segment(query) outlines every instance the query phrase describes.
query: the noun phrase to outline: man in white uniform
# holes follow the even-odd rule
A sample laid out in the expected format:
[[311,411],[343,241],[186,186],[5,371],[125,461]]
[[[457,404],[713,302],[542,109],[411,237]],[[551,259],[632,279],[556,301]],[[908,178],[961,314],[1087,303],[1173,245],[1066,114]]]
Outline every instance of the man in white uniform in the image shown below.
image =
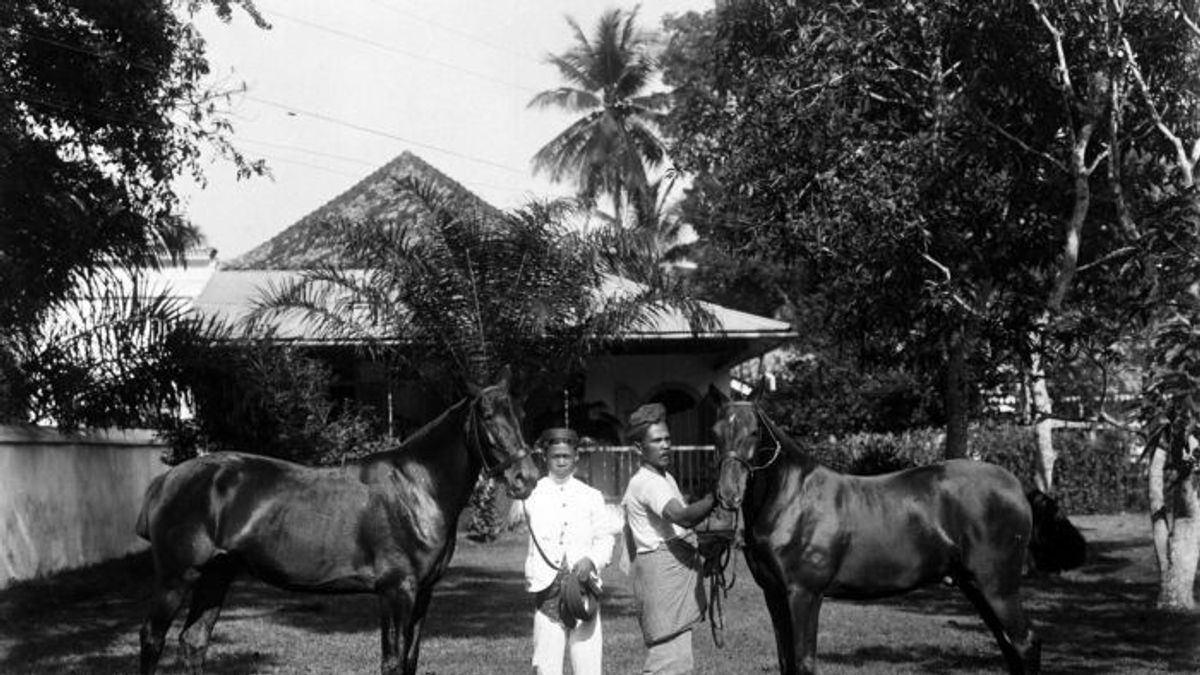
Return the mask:
[[553,428],[544,431],[538,443],[546,455],[548,475],[542,478],[525,503],[526,519],[530,534],[529,548],[525,564],[526,590],[534,594],[533,656],[532,663],[536,675],[562,675],[565,648],[576,675],[600,675],[602,671],[602,627],[598,605],[594,618],[579,621],[574,627],[572,617],[559,617],[560,573],[571,574],[586,584],[599,588],[599,572],[609,562],[614,544],[615,526],[605,507],[603,494],[574,477],[577,459],[578,435],[569,428]]
[[631,550],[634,592],[640,604],[639,619],[648,651],[642,671],[643,675],[684,675],[693,671],[692,628],[703,619],[706,602],[701,575],[701,560],[693,528],[704,520],[716,506],[711,492],[688,505],[669,470],[671,463],[671,438],[666,422],[666,410],[660,403],[643,405],[630,416],[629,438],[641,455],[641,467],[630,480],[622,501],[626,517],[626,544]]

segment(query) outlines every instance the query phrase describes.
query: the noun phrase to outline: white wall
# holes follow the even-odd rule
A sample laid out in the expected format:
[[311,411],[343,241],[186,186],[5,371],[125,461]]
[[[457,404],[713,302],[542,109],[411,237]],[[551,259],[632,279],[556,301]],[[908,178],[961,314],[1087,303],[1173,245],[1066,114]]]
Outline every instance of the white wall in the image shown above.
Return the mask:
[[153,478],[167,469],[160,459],[164,447],[147,432],[102,432],[68,437],[46,428],[0,426],[0,589],[18,581],[99,562],[141,550],[147,544],[135,535],[134,526],[146,487]]

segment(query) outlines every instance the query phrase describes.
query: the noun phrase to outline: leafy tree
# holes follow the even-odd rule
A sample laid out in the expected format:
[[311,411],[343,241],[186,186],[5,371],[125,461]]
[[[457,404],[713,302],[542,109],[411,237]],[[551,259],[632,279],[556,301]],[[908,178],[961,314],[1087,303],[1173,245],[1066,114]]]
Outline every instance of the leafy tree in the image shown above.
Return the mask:
[[582,116],[540,149],[533,158],[535,171],[545,171],[555,182],[567,178],[576,181],[579,197],[592,204],[603,194],[611,198],[615,216],[622,220],[625,202],[635,200],[647,184],[647,168],[659,167],[665,156],[663,144],[658,133],[658,124],[669,99],[662,93],[645,93],[655,69],[655,62],[649,52],[653,38],[636,27],[637,13],[613,9],[601,15],[591,40],[573,19],[567,18],[577,43],[564,54],[547,56],[568,85],[539,93],[530,102],[530,107],[557,107]]
[[[96,3],[79,0],[34,0],[0,6],[0,66],[6,75],[0,81],[0,282],[0,404],[0,420],[27,421],[47,407],[48,386],[60,405],[59,421],[101,422],[94,414],[70,412],[73,391],[61,387],[94,376],[116,383],[115,370],[128,362],[109,362],[107,376],[82,372],[78,365],[54,356],[52,345],[62,343],[61,326],[48,325],[49,318],[98,293],[110,296],[123,285],[121,269],[156,267],[163,258],[177,257],[200,240],[197,231],[180,216],[171,180],[185,173],[199,176],[199,148],[210,143],[234,159],[243,175],[262,169],[239,155],[227,141],[228,122],[219,112],[217,94],[205,88],[202,79],[207,72],[203,39],[169,1]],[[181,6],[185,16],[211,4],[222,18],[229,19],[233,5],[241,5],[263,26],[250,0],[191,1]],[[121,322],[109,315],[85,333],[109,345],[122,333]],[[92,411],[119,408],[118,400],[92,407]],[[118,331],[101,338],[96,329],[106,326]],[[123,325],[135,325],[139,320],[131,315]],[[144,313],[154,306],[143,304],[136,309]]]
[[793,306],[798,296],[815,297],[834,333],[861,346],[863,359],[898,359],[940,373],[948,420],[947,451],[953,455],[966,412],[961,404],[973,388],[1016,371],[1027,381],[1041,441],[1041,482],[1052,487],[1054,407],[1049,373],[1084,351],[1103,362],[1132,353],[1143,327],[1160,325],[1163,294],[1189,276],[1165,258],[1164,242],[1186,240],[1187,219],[1163,216],[1172,202],[1193,200],[1176,176],[1193,177],[1197,159],[1186,141],[1196,137],[1195,8],[1166,4],[995,2],[969,6],[933,1],[880,6],[809,3],[799,6],[744,0],[704,18],[682,20],[672,42],[679,59],[668,58],[667,80],[678,87],[671,120],[672,154],[683,167],[703,174],[691,199],[728,250],[772,263],[782,271],[766,280]]

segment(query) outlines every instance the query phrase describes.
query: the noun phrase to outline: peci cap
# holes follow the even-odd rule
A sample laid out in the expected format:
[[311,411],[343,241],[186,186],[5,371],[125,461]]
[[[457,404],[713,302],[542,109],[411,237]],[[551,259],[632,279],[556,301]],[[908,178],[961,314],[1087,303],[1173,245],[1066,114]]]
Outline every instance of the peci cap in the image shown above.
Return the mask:
[[628,432],[631,439],[640,440],[651,425],[666,422],[666,407],[660,403],[648,403],[637,408],[629,417],[629,427]]
[[579,444],[579,436],[574,430],[563,427],[552,427],[543,431],[537,442],[538,447],[544,449],[555,444],[568,444],[573,448],[577,448]]

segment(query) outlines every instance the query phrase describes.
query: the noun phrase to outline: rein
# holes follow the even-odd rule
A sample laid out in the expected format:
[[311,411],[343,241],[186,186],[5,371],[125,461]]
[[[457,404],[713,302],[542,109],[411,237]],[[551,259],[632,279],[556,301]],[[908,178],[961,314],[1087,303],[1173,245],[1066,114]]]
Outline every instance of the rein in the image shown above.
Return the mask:
[[[714,644],[719,648],[725,647],[724,632],[725,625],[723,607],[723,601],[736,582],[736,572],[731,573],[727,581],[726,573],[732,561],[733,545],[727,540],[713,546],[719,546],[719,550],[714,557],[703,559],[703,575],[709,580],[709,601],[707,613]],[[738,511],[734,510],[733,532],[737,533]]]

